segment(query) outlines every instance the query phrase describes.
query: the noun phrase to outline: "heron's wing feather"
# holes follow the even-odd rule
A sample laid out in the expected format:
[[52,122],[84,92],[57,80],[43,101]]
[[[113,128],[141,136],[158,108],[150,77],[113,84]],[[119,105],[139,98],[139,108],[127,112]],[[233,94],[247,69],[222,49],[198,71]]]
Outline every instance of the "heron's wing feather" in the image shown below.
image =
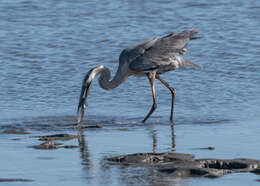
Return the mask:
[[180,52],[183,48],[187,47],[190,40],[194,38],[194,34],[199,31],[193,30],[186,30],[176,35],[172,34],[160,38],[156,38],[152,40],[144,42],[132,47],[126,49],[125,53],[125,57],[127,57],[129,61],[129,68],[135,71],[147,71],[152,70],[158,68],[165,68],[168,70],[172,70],[181,66],[177,60],[180,59],[176,57]]
[[184,31],[176,35],[169,35],[161,38],[160,42],[158,42],[156,43],[157,47],[161,47],[169,50],[174,52],[175,51],[179,53],[179,50],[181,50],[187,46],[190,40],[198,38],[198,37],[193,36],[199,31],[195,30],[184,30]]
[[154,45],[158,40],[160,38],[155,38],[151,40],[146,40],[133,46],[131,46],[127,48],[122,51],[119,58],[119,62],[123,62],[126,61],[131,62],[135,60],[137,58],[142,55],[154,46]]

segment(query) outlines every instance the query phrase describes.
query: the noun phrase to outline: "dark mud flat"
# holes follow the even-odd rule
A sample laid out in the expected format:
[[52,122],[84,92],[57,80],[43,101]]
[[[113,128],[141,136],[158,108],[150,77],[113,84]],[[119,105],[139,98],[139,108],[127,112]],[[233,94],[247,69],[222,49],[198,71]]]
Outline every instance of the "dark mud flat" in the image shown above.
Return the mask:
[[249,172],[259,174],[260,172],[260,160],[248,159],[241,158],[237,159],[194,159],[195,156],[191,154],[173,153],[136,153],[138,154],[133,154],[108,158],[106,160],[119,163],[125,165],[150,165],[157,170],[162,173],[170,174],[171,176],[178,177],[191,177],[198,176],[209,177],[213,178],[220,177],[226,174],[234,173]]

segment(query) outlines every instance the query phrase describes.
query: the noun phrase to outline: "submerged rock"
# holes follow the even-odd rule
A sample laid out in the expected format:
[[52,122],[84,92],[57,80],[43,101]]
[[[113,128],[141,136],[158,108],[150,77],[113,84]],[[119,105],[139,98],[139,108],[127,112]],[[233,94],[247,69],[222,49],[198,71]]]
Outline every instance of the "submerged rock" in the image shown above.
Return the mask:
[[63,145],[62,147],[62,143],[54,142],[57,140],[62,140],[62,141],[66,140],[70,140],[78,137],[77,135],[65,134],[53,134],[55,135],[39,136],[33,136],[39,139],[41,141],[47,141],[39,145],[30,146],[31,148],[40,149],[52,149],[65,148],[69,149],[70,148],[78,148],[78,146],[72,145]]
[[77,135],[65,134],[53,134],[55,135],[40,136],[35,136],[39,138],[39,140],[43,141],[47,141],[62,140],[70,140],[78,137]]
[[138,154],[123,155],[110,158],[106,158],[106,160],[126,165],[132,164],[141,165],[147,164],[152,165],[152,167],[156,169],[160,172],[170,174],[171,176],[178,177],[205,176],[203,177],[218,177],[222,176],[226,174],[242,172],[250,172],[258,174],[260,173],[260,160],[248,159],[194,159],[194,155],[190,154],[172,153],[136,153]]
[[194,150],[215,150],[215,147],[209,146],[209,147],[195,148],[191,148]]
[[23,129],[8,129],[4,131],[3,132],[3,133],[8,134],[21,134],[19,135],[31,134],[31,133],[26,131]]
[[21,138],[14,138],[10,140],[17,141],[21,141],[23,139]]
[[61,147],[69,149],[74,148],[78,148],[80,146],[74,145],[65,145]]
[[84,125],[80,124],[82,125],[74,124],[73,124],[71,128],[74,129],[97,129],[104,128],[104,126],[100,125],[95,125],[97,124],[91,125]]
[[29,179],[15,178],[0,178],[0,182],[31,182],[34,181]]
[[103,128],[103,126],[97,125],[88,125],[86,126],[79,126],[83,129],[92,129]]

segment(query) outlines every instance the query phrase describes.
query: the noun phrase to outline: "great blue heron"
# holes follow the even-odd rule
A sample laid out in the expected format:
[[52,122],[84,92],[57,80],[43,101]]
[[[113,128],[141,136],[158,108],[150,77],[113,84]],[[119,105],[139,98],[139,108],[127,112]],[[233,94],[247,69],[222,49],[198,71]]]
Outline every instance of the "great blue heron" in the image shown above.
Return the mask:
[[179,56],[185,54],[187,51],[187,46],[190,40],[197,39],[195,35],[198,31],[193,29],[191,30],[186,30],[176,35],[172,33],[163,37],[158,37],[151,40],[147,40],[133,46],[128,47],[121,52],[119,59],[119,65],[116,73],[113,79],[110,81],[110,73],[109,69],[102,65],[97,66],[89,71],[84,78],[80,95],[77,113],[78,113],[78,124],[83,120],[86,106],[87,99],[92,82],[95,77],[100,74],[99,81],[99,85],[104,89],[108,90],[113,89],[117,87],[126,80],[127,76],[147,76],[151,85],[152,90],[153,104],[150,110],[142,122],[144,123],[154,111],[157,107],[155,92],[155,79],[157,79],[165,86],[169,89],[172,95],[171,109],[170,120],[173,121],[174,103],[176,92],[174,88],[170,86],[167,82],[161,79],[160,75],[168,71],[174,70],[181,67],[188,66],[192,66],[196,67],[201,68],[200,66],[190,61]]

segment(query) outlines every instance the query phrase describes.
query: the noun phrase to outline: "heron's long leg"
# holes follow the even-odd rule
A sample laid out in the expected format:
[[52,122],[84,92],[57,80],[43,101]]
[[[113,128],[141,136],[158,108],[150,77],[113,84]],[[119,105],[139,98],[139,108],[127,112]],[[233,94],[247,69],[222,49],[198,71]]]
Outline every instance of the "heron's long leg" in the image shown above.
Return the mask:
[[171,123],[171,132],[172,144],[172,148],[173,150],[176,146],[175,139],[175,137],[174,124],[175,123]]
[[156,78],[156,79],[160,80],[160,82],[168,88],[171,92],[172,96],[171,111],[170,120],[173,121],[174,106],[174,104],[176,92],[175,88],[171,87],[167,82],[162,79],[161,78],[157,73]]
[[151,72],[147,74],[149,80],[151,85],[152,90],[153,104],[151,109],[147,115],[142,122],[144,123],[150,116],[154,111],[157,107],[157,104],[155,94],[155,78],[156,72]]

